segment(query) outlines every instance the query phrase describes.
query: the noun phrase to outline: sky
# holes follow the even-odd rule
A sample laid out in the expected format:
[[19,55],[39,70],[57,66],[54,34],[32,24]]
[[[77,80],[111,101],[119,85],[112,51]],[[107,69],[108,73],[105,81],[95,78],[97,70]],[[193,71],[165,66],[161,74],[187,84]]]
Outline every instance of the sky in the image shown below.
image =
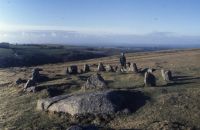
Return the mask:
[[55,43],[78,44],[111,44],[121,45],[125,44],[130,45],[150,45],[154,44],[161,45],[172,45],[177,44],[181,45],[200,44],[200,0],[0,0],[0,42],[23,43]]

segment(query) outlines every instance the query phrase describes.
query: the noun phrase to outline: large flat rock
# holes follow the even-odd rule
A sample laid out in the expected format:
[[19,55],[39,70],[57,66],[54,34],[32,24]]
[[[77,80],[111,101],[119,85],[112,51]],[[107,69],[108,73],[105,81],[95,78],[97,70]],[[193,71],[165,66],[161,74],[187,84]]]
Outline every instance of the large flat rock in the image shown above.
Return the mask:
[[128,109],[132,111],[136,110],[137,108],[145,103],[146,98],[142,93],[138,92],[132,92],[121,90],[105,90],[103,91],[98,91],[89,93],[70,95],[58,96],[56,97],[39,100],[37,104],[37,109],[40,110],[56,112],[61,112],[68,113],[72,115],[81,114],[86,114],[88,113],[93,114],[97,114],[101,113],[104,114],[112,114],[118,111],[125,110],[123,109]]

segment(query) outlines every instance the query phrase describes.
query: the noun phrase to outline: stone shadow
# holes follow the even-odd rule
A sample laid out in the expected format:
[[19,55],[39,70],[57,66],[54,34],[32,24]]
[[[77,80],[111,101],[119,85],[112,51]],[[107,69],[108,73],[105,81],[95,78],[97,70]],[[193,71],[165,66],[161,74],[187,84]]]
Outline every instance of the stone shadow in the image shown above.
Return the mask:
[[196,77],[188,76],[173,76],[172,82],[173,81],[186,81],[193,80],[200,79],[200,77]]
[[78,76],[79,79],[83,81],[87,81],[87,79],[91,76],[83,76],[82,75]]
[[113,91],[108,94],[108,98],[116,105],[118,110],[121,111],[125,109],[127,109],[131,112],[135,112],[137,110],[141,107],[145,105],[147,100],[150,100],[150,97],[147,96],[143,93],[139,91],[123,90],[116,90],[114,91]]
[[165,84],[167,85],[162,85],[162,87],[167,87],[179,85],[184,85],[194,83],[196,82],[172,82],[170,83]]

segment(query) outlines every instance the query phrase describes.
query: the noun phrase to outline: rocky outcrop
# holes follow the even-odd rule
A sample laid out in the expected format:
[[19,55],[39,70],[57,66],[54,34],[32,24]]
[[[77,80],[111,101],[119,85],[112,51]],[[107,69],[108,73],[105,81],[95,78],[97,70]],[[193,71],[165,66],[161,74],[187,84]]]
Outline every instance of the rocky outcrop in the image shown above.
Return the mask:
[[61,112],[68,113],[72,115],[87,114],[113,114],[119,111],[124,111],[122,110],[127,109],[132,112],[136,110],[140,107],[146,103],[144,102],[148,99],[142,94],[137,92],[133,92],[120,90],[105,90],[103,91],[98,91],[87,93],[70,95],[58,96],[56,97],[39,100],[38,99],[37,105],[37,109],[40,110],[55,112]]
[[101,75],[97,73],[98,74],[94,74],[88,78],[86,82],[82,87],[82,89],[86,90],[89,89],[102,89],[106,87],[106,85],[105,81]]

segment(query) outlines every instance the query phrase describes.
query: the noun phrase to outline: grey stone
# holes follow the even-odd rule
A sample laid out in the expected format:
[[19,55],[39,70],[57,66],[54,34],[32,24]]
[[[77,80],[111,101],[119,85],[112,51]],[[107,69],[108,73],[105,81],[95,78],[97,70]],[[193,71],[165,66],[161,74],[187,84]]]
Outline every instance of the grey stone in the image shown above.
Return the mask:
[[36,109],[38,110],[47,111],[50,106],[54,103],[66,98],[70,96],[68,95],[60,95],[62,96],[58,96],[50,98],[45,99],[41,99],[37,101],[37,105]]
[[[139,105],[137,103],[138,99],[136,102],[135,98],[138,98],[138,95],[136,97],[136,94],[132,92],[128,91],[118,90],[106,90],[104,91],[98,91],[79,94],[69,95],[65,97],[61,96],[40,100],[39,100],[37,104],[37,108],[38,110],[42,110],[54,112],[62,112],[71,114],[72,116],[76,115],[85,114],[113,114],[125,109],[125,108],[132,109],[132,107],[135,111],[135,105]],[[140,99],[140,103],[141,105],[141,101]]]
[[43,70],[39,68],[34,68],[32,71],[32,78],[31,79],[36,82],[40,80],[40,73],[39,72]]
[[84,70],[83,69],[79,69],[78,73],[80,74],[84,73]]
[[78,69],[77,65],[70,65],[72,66],[68,67],[68,73],[71,74],[77,74],[78,73]]
[[84,64],[83,71],[84,72],[89,72],[90,70],[90,68],[88,64]]
[[69,73],[69,68],[67,67],[66,71],[65,71],[68,76]]
[[110,65],[106,65],[106,71],[109,72],[114,72],[114,70],[112,66]]
[[118,68],[117,64],[114,68],[114,71],[117,72]]
[[96,70],[100,72],[101,71],[106,71],[105,67],[104,67],[103,63],[100,62],[98,65],[98,70]]
[[127,62],[127,67],[130,68],[131,63],[129,62]]
[[136,63],[131,63],[130,66],[130,71],[135,72],[133,73],[138,73],[138,69]]
[[150,72],[146,72],[144,78],[144,82],[145,86],[156,86],[156,80],[155,76],[151,73]]
[[165,71],[165,70],[162,69],[161,72],[161,74],[164,80],[167,81],[167,82],[172,80],[172,74],[170,70]]
[[99,115],[116,114],[124,111],[127,112],[134,112],[146,103],[146,100],[150,99],[149,97],[145,96],[142,92],[138,91],[122,90],[105,90],[101,91],[95,91],[83,93],[67,95],[58,96],[56,97],[38,100],[37,105],[37,110],[40,110],[54,112],[61,112],[70,114],[75,117],[87,114]]
[[88,78],[86,82],[82,87],[82,89],[86,90],[89,89],[101,89],[106,88],[106,84],[104,79],[103,78],[100,74],[94,74]]
[[119,73],[123,72],[123,70],[121,66],[122,65],[118,66],[116,72]]

